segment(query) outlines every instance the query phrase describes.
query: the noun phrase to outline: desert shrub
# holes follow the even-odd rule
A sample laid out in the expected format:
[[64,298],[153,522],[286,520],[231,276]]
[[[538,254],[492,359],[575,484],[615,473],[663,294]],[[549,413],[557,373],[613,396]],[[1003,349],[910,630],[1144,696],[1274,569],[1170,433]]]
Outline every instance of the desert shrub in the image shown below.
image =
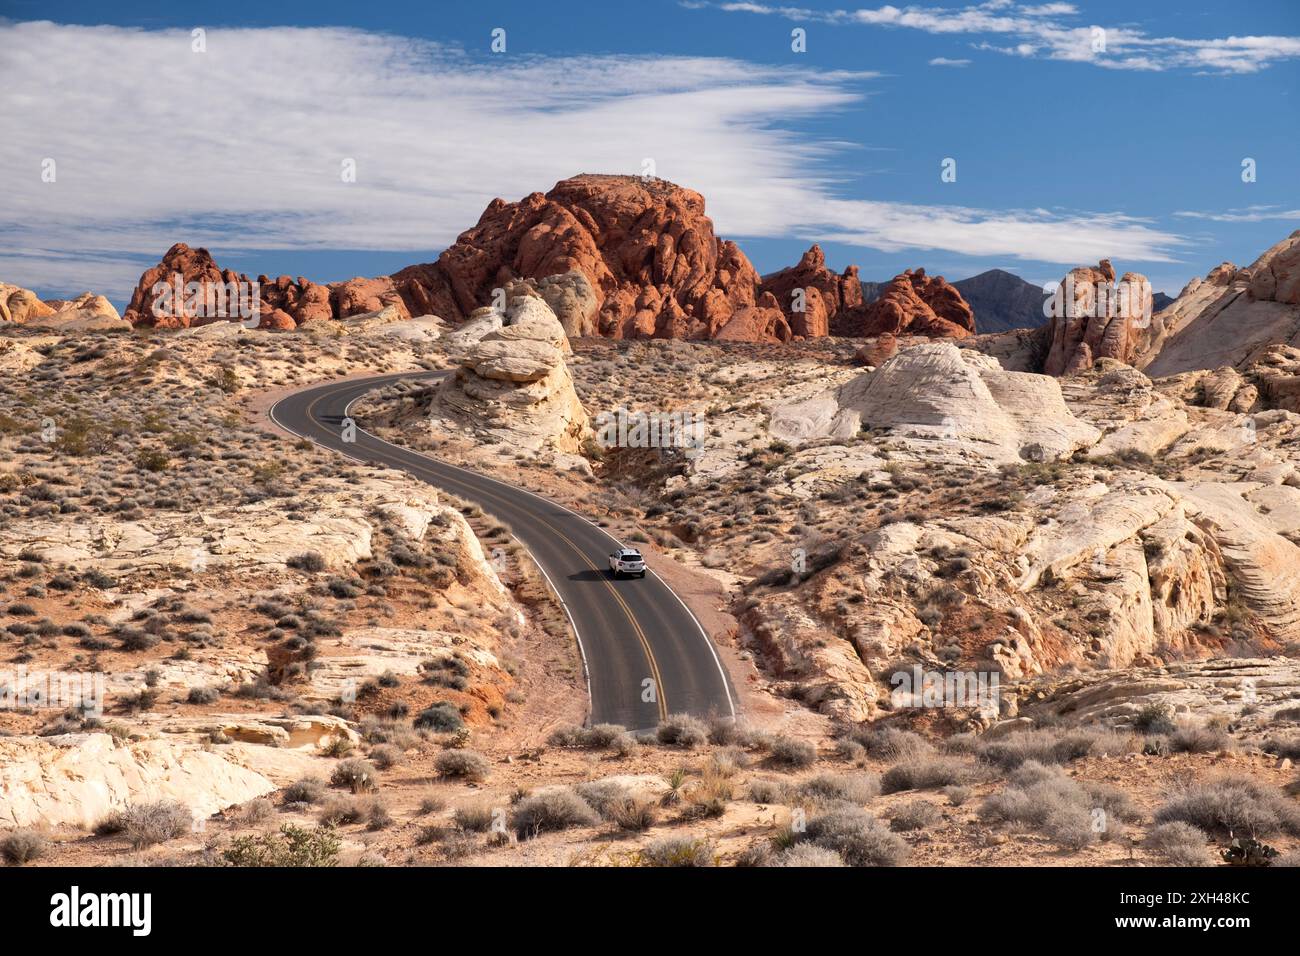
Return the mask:
[[652,802],[632,797],[627,797],[612,804],[608,809],[606,817],[620,829],[632,832],[642,832],[653,826],[657,820],[657,810]]
[[837,852],[848,866],[894,866],[904,863],[909,851],[905,842],[885,828],[870,814],[856,807],[840,806],[808,819],[804,833],[794,835],[795,843],[807,841],[817,846]]
[[248,826],[258,825],[265,822],[275,815],[275,807],[271,801],[264,798],[256,798],[243,805],[237,815],[238,822]]
[[767,841],[748,845],[737,853],[733,860],[735,866],[746,868],[764,867],[772,865],[775,855],[772,844]]
[[453,815],[454,822],[462,829],[468,832],[482,833],[491,828],[494,820],[494,807],[488,802],[479,802],[458,808]]
[[845,867],[846,863],[837,851],[829,848],[806,842],[795,844],[772,857],[766,865],[774,867],[793,867],[797,868],[816,867]]
[[449,749],[443,751],[435,758],[434,765],[440,776],[475,781],[486,779],[490,772],[490,765],[486,758],[476,752],[463,749]]
[[629,795],[627,788],[621,784],[614,781],[599,780],[580,783],[574,788],[578,795],[604,819],[609,820],[609,813],[615,805],[628,799]]
[[394,818],[384,802],[376,798],[368,801],[363,809],[363,813],[369,830],[374,831],[385,829],[393,824]]
[[564,725],[552,733],[548,739],[548,745],[558,747],[570,747],[592,749],[613,749],[621,755],[625,755],[634,751],[637,746],[635,739],[622,725],[609,724],[598,724],[590,728],[584,728],[573,725]]
[[41,833],[32,829],[20,829],[11,832],[0,839],[0,854],[9,865],[22,865],[40,858],[48,851],[49,840]]
[[925,800],[915,799],[898,806],[890,815],[890,824],[892,831],[908,831],[927,828],[936,824],[941,816],[939,809],[933,804]]
[[709,720],[707,727],[708,741],[712,744],[720,746],[729,746],[741,743],[744,734],[733,717],[714,717]]
[[311,830],[287,824],[280,828],[279,834],[267,834],[237,838],[221,855],[226,864],[235,867],[336,867],[341,842],[328,827],[318,827]]
[[1055,807],[1047,814],[1043,824],[1043,829],[1051,840],[1061,846],[1077,851],[1097,840],[1101,832],[1096,828],[1094,813],[1084,806],[1071,804]]
[[714,846],[711,841],[680,836],[673,836],[651,842],[638,854],[642,865],[654,867],[710,867],[716,865]]
[[194,687],[189,690],[186,700],[190,704],[203,705],[212,703],[219,699],[220,695],[219,689],[212,687]]
[[520,839],[534,837],[543,832],[557,831],[577,826],[592,826],[599,822],[599,815],[572,789],[562,788],[526,797],[514,806],[510,819],[510,826]]
[[1262,748],[1268,753],[1282,758],[1293,759],[1300,758],[1300,737],[1291,737],[1287,738],[1269,738]]
[[325,780],[317,776],[306,776],[294,782],[284,789],[284,799],[286,803],[300,803],[315,804],[324,796],[327,785]]
[[321,806],[318,817],[319,823],[324,826],[336,827],[343,824],[359,823],[365,810],[360,801],[354,798],[335,795],[326,800]]
[[849,738],[840,738],[835,745],[836,754],[842,759],[855,764],[863,763],[867,755],[867,750],[861,743]]
[[97,833],[124,833],[133,849],[140,850],[179,837],[193,830],[193,816],[185,805],[178,802],[165,800],[148,803],[131,804],[100,823],[96,829]]
[[1072,849],[1079,849],[1099,839],[1108,839],[1113,832],[1116,821],[1134,818],[1136,814],[1127,795],[1103,784],[1082,784],[1070,778],[1057,766],[1028,761],[1012,774],[1005,790],[987,797],[980,809],[980,817],[986,821],[1018,823],[1044,832],[1056,843]]
[[373,764],[362,758],[349,758],[339,762],[335,767],[331,775],[330,782],[332,786],[347,787],[354,793],[375,790],[377,773]]
[[1236,745],[1230,735],[1220,729],[1198,726],[1181,726],[1169,735],[1169,748],[1172,753],[1210,753],[1233,750]]
[[1170,798],[1155,814],[1155,823],[1184,822],[1212,834],[1259,837],[1283,832],[1300,837],[1300,809],[1286,799],[1279,791],[1270,789],[1244,778],[1225,778],[1207,783],[1190,785]]
[[324,571],[326,567],[326,563],[322,555],[316,552],[308,552],[289,558],[286,563],[291,568],[314,573]]
[[689,791],[687,805],[683,813],[683,819],[720,818],[725,812],[729,802],[734,797],[734,786],[731,779],[706,770],[698,784]]
[[809,767],[816,761],[817,755],[816,747],[812,742],[789,737],[779,736],[772,741],[770,756],[771,761],[776,765],[795,769]]
[[888,769],[881,779],[881,791],[886,794],[908,790],[931,789],[964,783],[972,779],[974,768],[961,758],[939,755],[905,758]]
[[1175,821],[1158,824],[1145,836],[1144,845],[1151,853],[1164,862],[1174,866],[1209,866],[1217,863],[1207,845],[1208,837],[1203,831],[1187,823]]
[[751,759],[745,751],[737,747],[729,746],[717,750],[710,756],[708,764],[708,772],[721,776],[732,777],[751,764]]
[[848,738],[864,747],[870,756],[883,761],[894,762],[905,759],[927,756],[934,753],[934,746],[925,738],[914,732],[889,727],[877,729],[861,727],[852,731]]
[[943,788],[943,793],[953,807],[961,806],[968,802],[973,793],[972,788],[962,785],[951,785]]
[[749,781],[748,786],[749,797],[753,802],[761,804],[785,804],[793,795],[790,787],[783,781],[761,778],[756,778]]
[[827,801],[840,800],[858,804],[865,803],[880,793],[881,786],[879,776],[871,773],[835,774],[826,773],[814,777],[802,783],[797,789],[800,795],[814,801]]
[[705,725],[695,718],[685,714],[675,714],[667,717],[660,721],[656,730],[656,738],[661,745],[691,749],[697,748],[707,743],[708,735]]
[[440,795],[431,793],[422,797],[418,807],[417,814],[424,815],[442,811],[446,806],[446,800]]
[[1133,752],[1138,748],[1137,740],[1131,736],[1106,729],[1084,728],[1064,732],[1047,728],[1021,731],[979,745],[978,752],[982,759],[1005,771],[1012,770],[1029,760],[1044,764],[1056,764],[1065,763],[1090,754],[1105,754],[1116,755]]
[[158,637],[139,628],[133,627],[124,627],[117,632],[120,642],[121,649],[127,651],[142,651],[151,649],[159,643]]
[[1144,706],[1133,720],[1133,727],[1140,732],[1147,734],[1170,734],[1176,729],[1171,706],[1165,702],[1154,702]]
[[423,710],[418,714],[413,723],[416,728],[427,729],[437,732],[453,732],[461,730],[464,725],[461,714],[455,705],[446,701],[435,704]]
[[403,753],[395,747],[387,744],[380,744],[371,748],[368,755],[369,759],[381,770],[389,769],[402,761]]

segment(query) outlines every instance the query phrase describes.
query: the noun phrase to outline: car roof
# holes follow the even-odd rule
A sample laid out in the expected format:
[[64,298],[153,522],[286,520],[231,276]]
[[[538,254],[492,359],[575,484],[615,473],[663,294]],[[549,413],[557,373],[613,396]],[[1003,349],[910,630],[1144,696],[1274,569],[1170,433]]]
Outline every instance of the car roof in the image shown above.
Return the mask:
[[619,553],[620,555],[629,556],[635,556],[640,557],[640,553],[638,550],[629,548],[622,548]]

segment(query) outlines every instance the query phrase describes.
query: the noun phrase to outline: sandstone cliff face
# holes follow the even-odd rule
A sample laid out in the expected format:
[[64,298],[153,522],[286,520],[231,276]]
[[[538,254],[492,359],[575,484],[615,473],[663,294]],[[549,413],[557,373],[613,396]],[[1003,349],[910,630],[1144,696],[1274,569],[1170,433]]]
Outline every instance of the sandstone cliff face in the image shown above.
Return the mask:
[[455,374],[447,378],[433,397],[428,414],[520,449],[578,454],[591,432],[588,416],[576,394],[564,357],[570,349],[565,331],[551,310],[538,296],[519,296],[509,303],[504,324],[482,323],[483,334],[475,341],[460,341],[463,348]]
[[1048,344],[1044,370],[1049,375],[1072,375],[1090,367],[1099,358],[1112,358],[1127,363],[1132,363],[1138,350],[1140,336],[1150,328],[1152,295],[1150,284],[1144,275],[1126,272],[1116,286],[1114,270],[1109,260],[1103,259],[1096,268],[1082,267],[1074,269],[1062,280],[1052,306],[1053,314],[1046,333]]
[[1058,383],[1044,375],[1005,371],[994,359],[948,342],[928,342],[904,348],[874,371],[865,373],[830,392],[806,401],[771,409],[771,435],[783,440],[796,441],[832,437],[849,440],[866,427],[896,429],[905,435],[898,440],[903,446],[932,459],[942,454],[951,460],[1013,462],[1056,460],[1094,442],[1101,436],[1095,428],[1074,418],[1064,403]]
[[896,335],[901,333],[940,338],[965,338],[975,332],[975,319],[972,311],[959,292],[941,276],[933,277],[927,275],[924,269],[908,270],[894,278],[875,301],[864,307],[843,310],[832,323],[831,329],[834,334],[871,337],[887,333]]
[[104,296],[86,292],[72,300],[56,300],[42,301],[30,290],[0,282],[0,323],[10,323],[58,331],[85,331],[129,328],[112,305]]
[[1210,272],[1204,279],[1193,280],[1171,307],[1157,316],[1151,339],[1136,358],[1135,364],[1151,375],[1158,377],[1230,365],[1243,371],[1272,346],[1300,346],[1300,229],[1262,254],[1253,264],[1240,270],[1225,262]]

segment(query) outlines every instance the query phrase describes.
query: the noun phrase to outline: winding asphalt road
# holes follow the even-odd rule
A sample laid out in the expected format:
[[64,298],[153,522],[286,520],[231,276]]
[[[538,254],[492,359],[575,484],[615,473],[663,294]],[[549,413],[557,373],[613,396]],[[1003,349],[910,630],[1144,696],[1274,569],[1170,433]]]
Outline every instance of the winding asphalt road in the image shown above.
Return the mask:
[[711,640],[685,604],[652,570],[643,579],[613,579],[608,570],[608,555],[623,545],[583,516],[517,486],[439,461],[385,441],[357,427],[354,442],[343,442],[343,424],[352,404],[373,389],[405,379],[430,381],[448,372],[422,372],[379,376],[314,386],[282,398],[269,411],[270,418],[283,429],[363,462],[399,469],[481,507],[507,525],[535,559],[565,607],[582,652],[590,696],[589,722],[619,724],[636,731],[654,727],[664,715],[683,712],[699,716],[735,716],[734,694]]

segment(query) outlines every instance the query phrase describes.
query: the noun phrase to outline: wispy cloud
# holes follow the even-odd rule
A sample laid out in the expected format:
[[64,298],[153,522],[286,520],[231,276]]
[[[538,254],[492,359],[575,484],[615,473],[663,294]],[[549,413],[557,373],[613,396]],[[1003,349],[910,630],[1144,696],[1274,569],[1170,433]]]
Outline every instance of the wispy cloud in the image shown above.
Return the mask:
[[[1072,263],[1108,256],[1166,261],[1182,239],[1135,220],[1107,214],[996,211],[846,198],[829,162],[855,147],[791,129],[799,119],[862,105],[872,74],[815,71],[713,58],[631,56],[547,58],[510,55],[477,60],[434,43],[348,29],[211,29],[204,54],[192,52],[189,31],[0,23],[0,108],[14,134],[0,138],[0,176],[6,197],[0,208],[0,277],[22,284],[70,289],[92,286],[118,298],[133,284],[141,262],[153,262],[175,240],[232,251],[274,248],[400,250],[440,248],[474,223],[492,197],[515,199],[579,172],[642,173],[644,159],[654,159],[656,174],[704,193],[719,233],[734,238],[800,236],[888,250],[913,248]],[[42,161],[56,162],[56,182],[42,182]],[[356,182],[342,181],[345,160],[355,160]],[[114,280],[110,270],[137,262]]]
[[956,59],[944,57],[936,57],[928,60],[928,65],[934,66],[955,67],[964,67],[969,65],[972,61],[968,59]]
[[1172,215],[1182,218],[1231,223],[1246,222],[1256,222],[1278,220],[1292,220],[1300,229],[1300,209],[1288,209],[1282,206],[1272,205],[1253,205],[1219,212],[1191,211],[1177,211]]
[[939,35],[965,34],[985,38],[973,42],[974,48],[1015,56],[1091,63],[1103,68],[1157,71],[1184,69],[1221,73],[1252,73],[1266,68],[1277,61],[1300,58],[1300,36],[1233,36],[1203,39],[1156,36],[1132,27],[1080,22],[1079,10],[1072,3],[1021,4],[1005,0],[990,0],[984,3],[950,8],[887,5],[876,8],[825,10],[751,2],[720,2],[715,5],[724,11],[778,16],[801,21],[912,29]]

